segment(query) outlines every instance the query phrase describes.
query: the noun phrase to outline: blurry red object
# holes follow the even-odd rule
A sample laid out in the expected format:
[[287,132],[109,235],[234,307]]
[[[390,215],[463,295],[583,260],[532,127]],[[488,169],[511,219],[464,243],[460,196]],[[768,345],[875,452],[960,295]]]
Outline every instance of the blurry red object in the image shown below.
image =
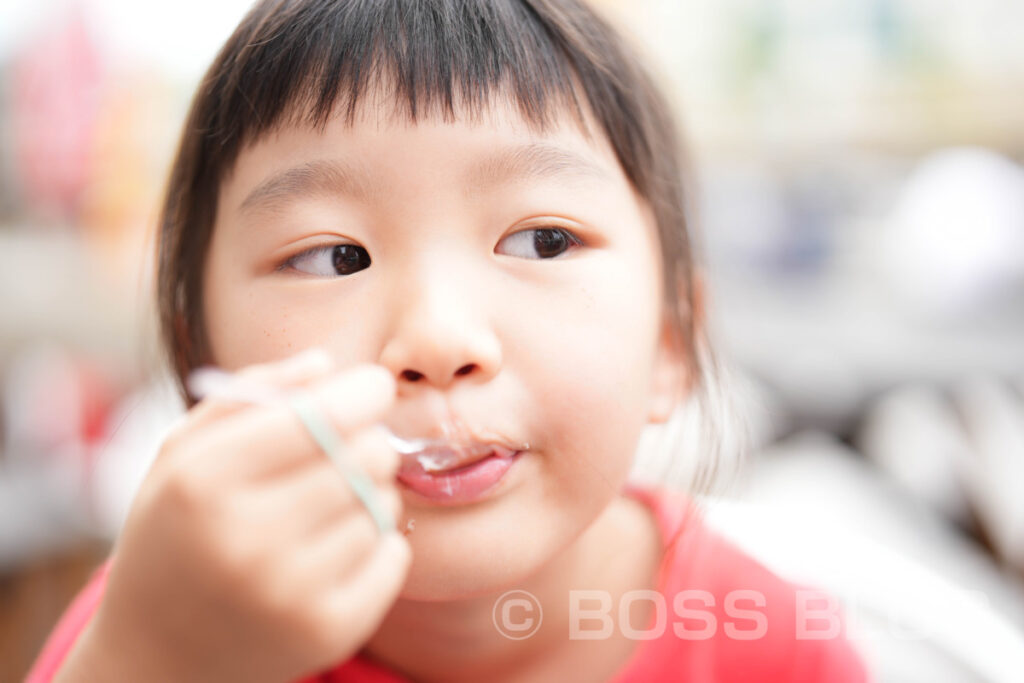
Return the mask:
[[76,4],[71,11],[64,11],[30,42],[14,62],[12,84],[12,123],[14,130],[16,172],[30,207],[65,218],[73,217],[87,185],[101,93],[103,71],[98,49],[88,30],[83,10]]

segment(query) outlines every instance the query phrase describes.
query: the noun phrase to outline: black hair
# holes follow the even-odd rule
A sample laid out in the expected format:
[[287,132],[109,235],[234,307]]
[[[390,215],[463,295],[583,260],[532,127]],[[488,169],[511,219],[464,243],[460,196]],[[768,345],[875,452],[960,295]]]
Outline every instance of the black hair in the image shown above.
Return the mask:
[[299,122],[321,127],[340,110],[351,123],[365,98],[383,89],[396,114],[414,122],[424,116],[474,116],[485,110],[497,95],[515,103],[527,124],[542,129],[567,108],[583,126],[585,109],[609,141],[628,180],[652,210],[657,226],[663,260],[665,303],[692,381],[699,381],[694,318],[694,278],[684,190],[684,154],[669,106],[634,52],[611,26],[580,0],[264,0],[253,7],[222,48],[202,80],[191,106],[169,180],[159,228],[157,292],[162,338],[186,403],[193,403],[183,384],[189,371],[211,360],[202,315],[202,272],[215,217],[220,184],[231,171],[241,150],[277,126]]

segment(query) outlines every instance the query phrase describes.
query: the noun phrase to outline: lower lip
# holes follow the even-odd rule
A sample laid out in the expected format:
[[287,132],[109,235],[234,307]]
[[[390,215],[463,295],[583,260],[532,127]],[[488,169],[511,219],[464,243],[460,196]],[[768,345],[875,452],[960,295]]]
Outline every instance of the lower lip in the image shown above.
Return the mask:
[[417,467],[399,471],[398,476],[399,481],[412,491],[435,503],[452,505],[472,503],[485,498],[497,485],[520,457],[522,451],[518,451],[510,457],[490,456],[470,465],[445,472],[430,474]]

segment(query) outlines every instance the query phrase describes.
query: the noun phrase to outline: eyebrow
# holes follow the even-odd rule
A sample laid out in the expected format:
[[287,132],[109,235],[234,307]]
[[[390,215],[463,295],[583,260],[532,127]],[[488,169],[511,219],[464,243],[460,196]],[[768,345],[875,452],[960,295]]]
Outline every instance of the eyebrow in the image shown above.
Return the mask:
[[[264,180],[246,196],[239,206],[241,213],[259,209],[270,210],[283,206],[296,197],[321,197],[343,194],[358,200],[368,201],[383,195],[383,188],[372,183],[366,169],[336,160],[323,159],[310,161],[275,174]],[[466,178],[467,193],[477,193],[500,184],[529,178],[544,179],[559,177],[569,180],[593,180],[606,181],[610,179],[608,171],[590,158],[569,149],[548,143],[536,142],[504,149],[486,158],[472,167]]]
[[607,170],[593,160],[577,152],[549,143],[535,142],[502,150],[477,164],[467,178],[466,186],[470,192],[479,191],[507,182],[529,178],[543,179],[562,178],[566,180],[607,181],[611,177]]
[[243,212],[259,209],[271,209],[283,206],[296,197],[323,197],[342,194],[361,200],[370,200],[383,190],[369,181],[369,175],[364,169],[336,160],[323,159],[310,161],[275,174],[264,180],[246,196],[238,208]]

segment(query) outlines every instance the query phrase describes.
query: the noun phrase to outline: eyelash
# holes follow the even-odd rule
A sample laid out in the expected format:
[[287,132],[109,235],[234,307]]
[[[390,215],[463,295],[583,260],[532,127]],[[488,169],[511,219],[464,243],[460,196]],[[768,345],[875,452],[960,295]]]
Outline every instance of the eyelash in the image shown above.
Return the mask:
[[[569,244],[565,251],[551,258],[540,258],[528,260],[556,260],[577,248],[584,246],[584,241],[572,231],[560,226],[546,226],[542,225],[523,229],[505,236],[502,241],[520,234],[541,231],[549,231],[558,233],[564,236]],[[346,242],[326,242],[308,248],[285,259],[275,270],[280,271],[286,271],[293,268],[294,264],[300,259],[317,253],[331,250],[339,246],[350,245]]]

